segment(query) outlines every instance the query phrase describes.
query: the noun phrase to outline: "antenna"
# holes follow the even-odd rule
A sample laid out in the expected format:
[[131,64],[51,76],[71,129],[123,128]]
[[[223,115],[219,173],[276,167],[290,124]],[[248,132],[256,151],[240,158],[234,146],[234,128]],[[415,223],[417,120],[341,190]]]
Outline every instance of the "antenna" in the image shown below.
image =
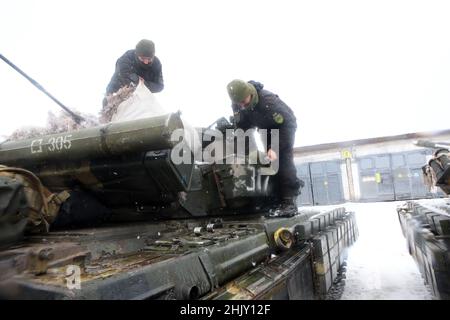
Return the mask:
[[52,95],[48,92],[36,81],[30,77],[24,72],[14,64],[1,54],[0,53],[0,58],[29,81],[36,87],[50,98],[68,113],[73,119],[77,124],[81,124],[82,121],[86,121],[83,117],[77,114],[72,111],[58,100]]

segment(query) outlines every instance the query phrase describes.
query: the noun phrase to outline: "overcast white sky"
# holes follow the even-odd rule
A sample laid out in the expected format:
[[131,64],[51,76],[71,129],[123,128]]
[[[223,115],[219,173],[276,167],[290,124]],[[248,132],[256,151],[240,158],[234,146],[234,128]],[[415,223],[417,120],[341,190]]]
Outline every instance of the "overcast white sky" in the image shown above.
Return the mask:
[[[232,115],[225,85],[233,79],[256,80],[265,84],[265,88],[278,94],[294,111],[298,120],[296,146],[450,128],[450,1],[361,1],[286,1],[282,0],[262,1],[227,0],[101,1],[86,0],[70,1],[34,0],[3,1],[0,11],[0,52],[41,84],[68,107],[93,114],[99,113],[105,89],[112,75],[117,58],[144,37],[156,42],[156,54],[162,62],[166,89],[156,96],[170,110],[181,110],[186,119],[196,126],[206,126],[221,116]],[[1,100],[0,135],[5,135],[24,125],[45,125],[48,110],[59,111],[58,106],[2,61],[0,61],[0,84]]]

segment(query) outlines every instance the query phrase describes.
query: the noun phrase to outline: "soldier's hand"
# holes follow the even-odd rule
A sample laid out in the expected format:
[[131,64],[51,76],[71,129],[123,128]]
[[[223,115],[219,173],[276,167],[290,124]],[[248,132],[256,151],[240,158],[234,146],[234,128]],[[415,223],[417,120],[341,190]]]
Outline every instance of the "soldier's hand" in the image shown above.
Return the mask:
[[227,119],[223,117],[222,117],[216,121],[216,129],[222,132],[225,132],[227,128],[228,129],[233,129],[234,127],[233,125],[229,123]]
[[136,74],[132,73],[134,74],[130,74],[129,78],[132,85],[132,86],[136,86],[140,80],[139,79],[140,77]]
[[105,96],[102,101],[102,106],[103,108],[106,107],[106,106],[108,103],[107,97]]
[[267,153],[267,155],[270,161],[274,161],[277,160],[277,156],[276,152],[271,149],[269,149]]

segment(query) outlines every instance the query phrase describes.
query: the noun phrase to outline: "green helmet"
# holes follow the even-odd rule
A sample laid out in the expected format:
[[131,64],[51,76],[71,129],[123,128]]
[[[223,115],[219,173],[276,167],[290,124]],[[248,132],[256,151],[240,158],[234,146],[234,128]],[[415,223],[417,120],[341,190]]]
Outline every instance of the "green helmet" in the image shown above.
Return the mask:
[[153,57],[155,53],[155,45],[153,41],[145,39],[139,41],[136,46],[136,50],[135,51],[137,56],[148,57]]
[[250,84],[242,80],[236,79],[232,81],[227,85],[227,87],[228,93],[233,103],[238,103],[240,102],[253,93],[253,91]]

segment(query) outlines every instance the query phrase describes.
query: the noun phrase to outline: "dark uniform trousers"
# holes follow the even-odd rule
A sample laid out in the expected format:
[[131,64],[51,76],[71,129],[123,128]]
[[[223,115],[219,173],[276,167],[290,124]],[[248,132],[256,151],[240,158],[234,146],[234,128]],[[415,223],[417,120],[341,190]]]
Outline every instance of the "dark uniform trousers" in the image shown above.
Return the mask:
[[291,198],[297,196],[300,192],[301,185],[301,181],[297,177],[297,171],[294,162],[293,145],[294,147],[296,127],[292,127],[279,129],[279,167],[278,176],[279,180],[280,194],[279,192],[281,198]]

